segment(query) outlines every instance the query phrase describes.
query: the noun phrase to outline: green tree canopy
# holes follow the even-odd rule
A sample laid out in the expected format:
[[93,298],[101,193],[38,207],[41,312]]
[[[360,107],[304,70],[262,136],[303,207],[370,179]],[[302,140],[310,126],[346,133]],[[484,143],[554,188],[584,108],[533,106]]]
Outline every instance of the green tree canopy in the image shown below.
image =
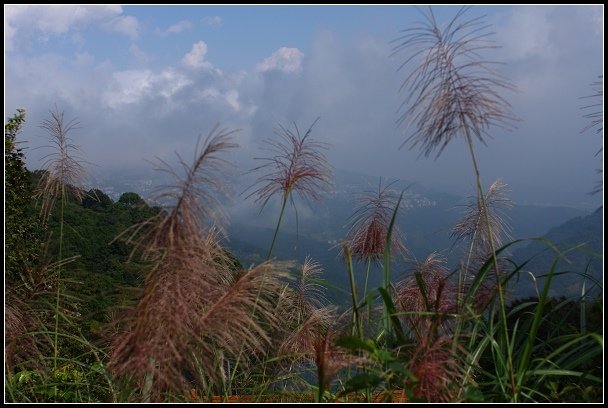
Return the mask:
[[125,205],[134,207],[138,206],[142,206],[145,205],[145,201],[136,193],[132,192],[126,192],[121,195],[118,201],[120,203]]
[[37,258],[40,242],[40,235],[41,227],[33,213],[31,206],[33,191],[30,174],[25,165],[23,149],[18,147],[17,136],[21,133],[25,118],[25,109],[17,109],[17,113],[6,122],[5,127],[5,258],[6,278],[9,282],[14,282],[19,276],[23,276]]
[[83,199],[82,203],[83,207],[92,209],[96,210],[109,208],[113,203],[112,199],[106,194],[102,191],[98,189],[90,189],[87,193]]

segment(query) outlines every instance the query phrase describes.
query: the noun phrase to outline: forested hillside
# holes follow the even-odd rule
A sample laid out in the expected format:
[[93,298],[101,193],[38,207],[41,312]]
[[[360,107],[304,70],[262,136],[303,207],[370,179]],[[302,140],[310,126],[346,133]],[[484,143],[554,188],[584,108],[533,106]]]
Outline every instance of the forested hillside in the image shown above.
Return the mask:
[[[580,296],[583,290],[583,283],[585,291],[594,296],[602,293],[603,283],[603,207],[598,209],[590,215],[583,217],[576,217],[548,231],[543,237],[554,245],[566,255],[558,261],[557,270],[560,274],[554,278],[554,282],[551,287],[551,295],[573,297]],[[525,267],[525,271],[533,271],[536,278],[536,285],[541,289],[545,280],[542,276],[548,273],[555,259],[555,252],[549,249],[542,242],[530,242],[526,247],[516,250],[513,254],[513,258],[520,262],[530,260]],[[519,297],[533,296],[537,293],[532,279],[527,273],[523,273],[514,289]]]

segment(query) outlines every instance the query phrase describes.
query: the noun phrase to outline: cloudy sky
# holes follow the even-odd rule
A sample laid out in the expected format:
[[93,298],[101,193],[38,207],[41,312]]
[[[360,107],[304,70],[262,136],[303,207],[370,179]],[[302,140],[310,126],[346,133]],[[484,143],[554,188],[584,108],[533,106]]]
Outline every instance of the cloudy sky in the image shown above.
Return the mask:
[[[332,145],[327,157],[335,168],[408,180],[467,196],[474,193],[471,163],[463,139],[453,141],[438,159],[419,157],[419,149],[399,148],[408,135],[407,129],[397,127],[398,109],[405,96],[398,88],[408,72],[398,69],[406,54],[392,55],[392,43],[401,30],[423,19],[418,9],[406,6],[5,6],[5,120],[21,107],[27,110],[27,123],[21,139],[26,140],[29,167],[36,168],[44,151],[35,147],[47,144],[45,133],[38,127],[55,105],[65,112],[66,118],[77,118],[81,127],[71,135],[97,171],[150,167],[145,159],[191,153],[198,135],[207,133],[217,121],[230,129],[241,129],[236,138],[241,147],[235,157],[242,171],[250,167],[252,158],[261,154],[259,147],[278,124],[307,127],[319,116],[314,132],[316,138]],[[579,133],[586,124],[583,96],[594,94],[591,85],[603,71],[603,6],[489,6],[470,9],[469,17],[484,16],[501,48],[483,56],[487,59],[503,62],[499,70],[518,88],[518,93],[504,93],[520,120],[512,132],[495,129],[487,145],[476,145],[483,179],[486,185],[500,177],[510,186],[515,202],[565,204],[592,208],[602,202],[602,195],[589,196],[598,178],[594,170],[604,166],[596,153],[604,143],[602,137],[593,132]],[[434,7],[440,25],[447,22],[459,8]]]

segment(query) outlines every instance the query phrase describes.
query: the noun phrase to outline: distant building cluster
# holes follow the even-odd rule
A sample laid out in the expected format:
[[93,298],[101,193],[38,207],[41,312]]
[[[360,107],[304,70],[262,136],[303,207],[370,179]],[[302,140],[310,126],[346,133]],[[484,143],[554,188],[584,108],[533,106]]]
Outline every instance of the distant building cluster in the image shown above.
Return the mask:
[[93,189],[99,189],[109,196],[114,201],[118,201],[121,195],[127,192],[133,192],[139,194],[144,200],[148,201],[148,198],[153,190],[156,183],[153,179],[142,179],[136,176],[128,177],[128,176],[110,179],[108,178],[97,178],[83,186],[86,190]]

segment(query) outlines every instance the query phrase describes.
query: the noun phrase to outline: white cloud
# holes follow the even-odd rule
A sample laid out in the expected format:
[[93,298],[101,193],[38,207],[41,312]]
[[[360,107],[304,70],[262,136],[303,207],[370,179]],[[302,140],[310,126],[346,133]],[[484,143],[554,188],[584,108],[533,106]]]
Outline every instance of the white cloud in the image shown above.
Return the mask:
[[[110,67],[106,64],[95,65],[94,56],[88,53],[75,53],[72,59],[56,55],[50,54],[29,57],[13,56],[10,63],[6,64],[6,73],[5,90],[7,97],[7,110],[9,105],[9,98],[18,101],[17,105],[24,106],[28,112],[32,111],[32,120],[34,116],[34,111],[46,112],[54,104],[61,106],[71,106],[79,110],[86,106],[97,106],[103,88],[111,74]],[[34,119],[33,123],[37,124],[41,121]]]
[[241,111],[242,106],[239,100],[239,92],[235,89],[230,89],[224,92],[220,91],[217,87],[213,86],[208,86],[198,93],[198,98],[203,99],[209,101],[218,101],[223,104],[229,107],[234,111],[237,112]]
[[[524,103],[539,103],[549,97],[558,98],[565,93],[566,88],[579,86],[593,80],[594,75],[581,75],[582,71],[596,70],[601,73],[600,60],[594,61],[592,56],[596,54],[597,44],[601,44],[602,37],[597,35],[597,8],[585,6],[581,7],[563,6],[512,7],[500,14],[493,17],[493,31],[496,31],[495,42],[503,47],[488,59],[506,63],[499,70],[507,74],[510,79],[523,93],[519,99]],[[579,64],[583,60],[588,60],[587,64]]]
[[122,105],[134,103],[142,99],[151,88],[154,77],[150,70],[128,70],[116,72],[112,75],[114,83],[111,89],[104,92],[103,99],[107,106],[111,108],[116,108]]
[[156,74],[149,70],[129,70],[116,72],[112,75],[113,79],[109,89],[104,92],[103,96],[103,100],[106,106],[115,109],[123,105],[141,103],[146,97],[153,98],[161,96],[167,100],[171,100],[174,95],[179,91],[193,82],[182,74],[171,68],[168,68]]
[[133,40],[137,39],[139,35],[139,24],[138,20],[134,17],[130,16],[118,16],[102,25],[110,31],[117,32],[129,36]]
[[236,111],[238,111],[241,109],[241,105],[239,101],[239,94],[237,90],[233,89],[228,91],[224,94],[224,97],[227,103],[230,107]]
[[295,48],[281,47],[270,56],[257,65],[256,68],[259,71],[264,72],[272,70],[277,70],[285,72],[298,72],[301,70],[302,62],[304,54],[299,49]]
[[193,28],[193,24],[187,20],[182,20],[168,27],[166,30],[162,31],[159,29],[155,30],[161,37],[166,37],[172,34],[178,34],[182,32],[190,30]]
[[171,99],[176,93],[185,88],[193,83],[193,81],[181,73],[172,68],[168,68],[161,72],[156,79],[156,83],[158,88],[157,92],[162,96],[167,99]]
[[501,52],[502,58],[508,60],[519,60],[536,57],[545,58],[550,58],[556,54],[557,50],[552,40],[551,32],[552,30],[552,22],[550,18],[551,9],[545,6],[541,7],[532,7],[520,7],[514,8],[506,18],[501,21],[502,28],[497,35],[497,42],[502,45]]
[[71,38],[72,42],[76,47],[81,48],[85,45],[86,42],[83,36],[79,33],[74,33]]
[[186,66],[192,68],[210,68],[213,66],[207,61],[205,61],[205,57],[207,53],[208,49],[207,45],[203,40],[193,44],[191,51],[185,55],[182,59],[182,63]]
[[203,22],[206,26],[210,27],[217,28],[221,27],[223,24],[223,20],[221,17],[217,16],[208,16],[203,18]]
[[133,43],[134,44],[131,44],[129,48],[129,52],[135,59],[136,60],[141,63],[145,63],[149,62],[151,58],[142,50],[141,49],[137,44]]
[[98,24],[109,30],[125,34],[133,38],[137,37],[139,24],[136,18],[123,15],[122,7],[115,5],[81,5],[77,6],[67,5],[6,5],[5,10],[5,45],[8,51],[14,51],[16,44],[22,45],[33,38],[45,41],[54,35],[60,35],[87,25]]
[[[439,160],[416,160],[418,150],[397,149],[407,135],[395,129],[396,110],[405,96],[397,91],[406,72],[396,70],[402,55],[390,60],[391,49],[385,38],[370,35],[364,38],[342,37],[338,34],[318,31],[315,38],[307,47],[306,59],[299,49],[282,47],[248,72],[221,72],[217,69],[191,69],[213,66],[209,59],[207,44],[203,40],[192,44],[173,59],[173,64],[159,67],[115,67],[100,56],[83,53],[60,57],[52,54],[10,53],[6,63],[6,110],[22,105],[27,109],[29,132],[23,132],[29,143],[37,142],[38,126],[54,103],[80,119],[84,129],[78,142],[92,162],[103,163],[105,168],[142,164],[141,158],[186,151],[200,132],[205,133],[216,121],[230,128],[244,128],[237,142],[250,148],[239,153],[251,159],[256,152],[258,141],[267,137],[278,123],[288,126],[293,122],[306,129],[318,115],[321,119],[313,131],[316,138],[333,144],[328,156],[335,167],[405,178],[434,184],[460,186],[469,181],[470,165],[459,156],[465,149],[460,140],[451,144]],[[507,46],[487,59],[508,63],[498,68],[523,91],[516,96],[505,94],[522,120],[516,132],[510,134],[496,133],[480,155],[480,164],[489,180],[502,176],[512,187],[524,180],[534,187],[553,184],[548,175],[561,174],[560,166],[572,173],[559,184],[575,185],[586,191],[593,185],[595,143],[576,136],[585,123],[581,117],[579,97],[589,93],[588,83],[593,81],[602,68],[602,36],[590,35],[597,29],[591,12],[572,13],[570,9],[523,9],[508,9],[492,30],[497,32],[497,44]],[[71,29],[93,21],[100,26],[123,12],[109,11],[102,21],[80,15],[38,29],[36,20],[26,16],[14,16],[22,11],[9,8],[5,30],[12,30],[15,40],[26,32],[49,36],[49,42],[56,40],[54,33],[65,30],[67,41],[77,30]],[[513,166],[511,158],[520,156],[537,167]],[[129,51],[136,57],[141,50],[134,44]],[[272,75],[281,72],[298,72],[298,75]],[[31,21],[31,30],[25,30],[25,21]],[[93,39],[86,38],[87,51]],[[537,172],[541,162],[545,172]],[[42,150],[31,149],[32,156]]]
[[87,52],[84,52],[80,53],[76,53],[75,58],[75,63],[76,65],[85,66],[92,66],[95,60],[93,55]]

